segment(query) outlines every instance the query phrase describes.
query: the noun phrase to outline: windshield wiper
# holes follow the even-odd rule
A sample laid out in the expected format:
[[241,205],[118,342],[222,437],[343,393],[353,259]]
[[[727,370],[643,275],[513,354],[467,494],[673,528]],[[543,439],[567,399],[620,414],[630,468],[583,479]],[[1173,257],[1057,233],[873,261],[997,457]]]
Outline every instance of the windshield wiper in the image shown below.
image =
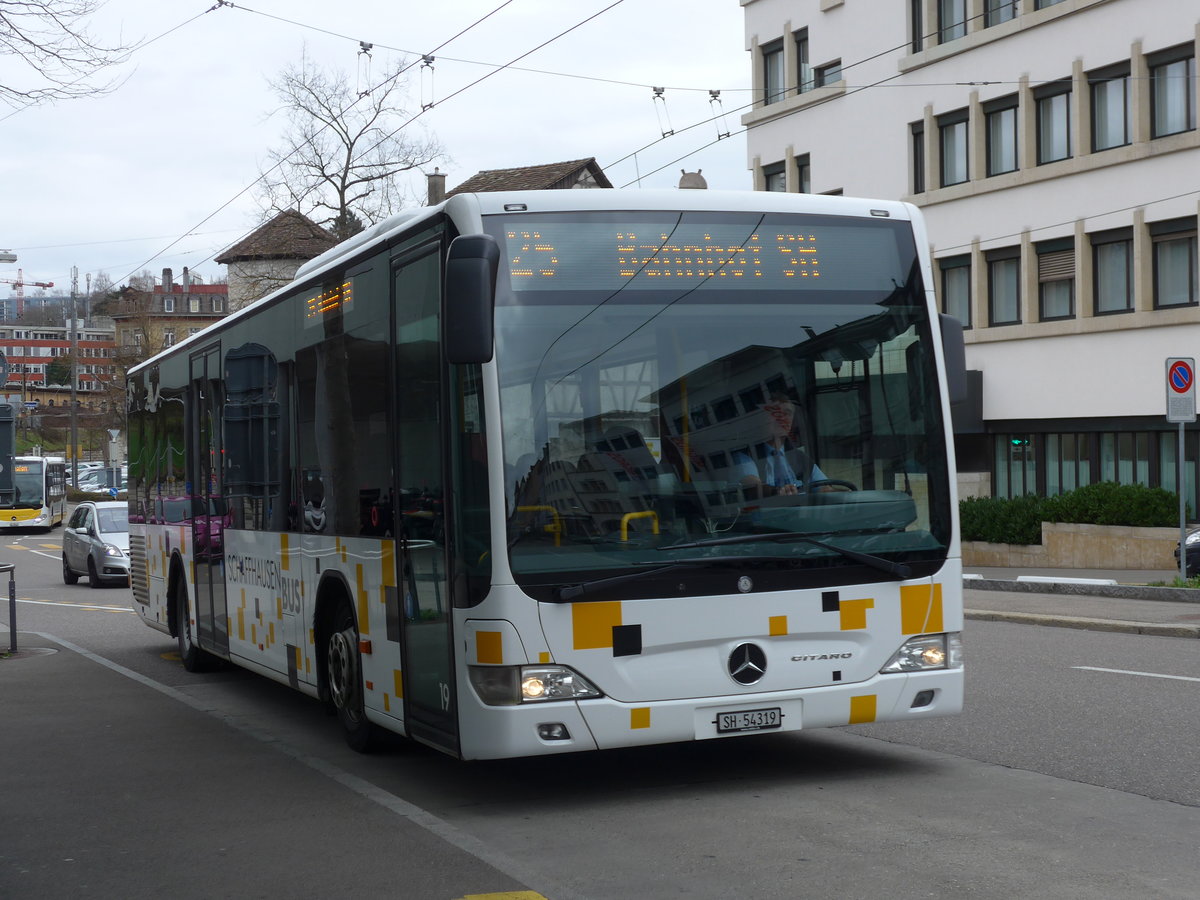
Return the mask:
[[[753,560],[746,557],[708,557],[704,558],[680,560],[666,564],[652,564],[647,568],[639,571],[556,588],[554,592],[554,602],[568,602],[598,591],[639,580],[648,576],[680,569],[692,569],[733,565],[742,565]],[[641,562],[642,567],[648,565]]]
[[797,532],[770,532],[719,538],[715,538],[658,547],[658,551],[681,549],[689,549],[721,545],[768,542],[796,542],[805,543],[825,549],[893,576],[899,579],[909,579],[912,574],[911,567],[906,564],[894,562],[881,557],[845,548],[813,538],[806,534]]

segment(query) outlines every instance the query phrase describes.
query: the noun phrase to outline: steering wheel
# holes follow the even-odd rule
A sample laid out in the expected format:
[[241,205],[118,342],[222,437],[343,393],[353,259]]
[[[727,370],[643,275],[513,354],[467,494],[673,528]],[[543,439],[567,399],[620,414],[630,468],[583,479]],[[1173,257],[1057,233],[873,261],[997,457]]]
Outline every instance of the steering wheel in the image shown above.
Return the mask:
[[821,479],[805,483],[805,488],[807,492],[814,492],[828,487],[842,490],[843,491],[857,491],[858,487],[853,483],[845,480],[837,479]]

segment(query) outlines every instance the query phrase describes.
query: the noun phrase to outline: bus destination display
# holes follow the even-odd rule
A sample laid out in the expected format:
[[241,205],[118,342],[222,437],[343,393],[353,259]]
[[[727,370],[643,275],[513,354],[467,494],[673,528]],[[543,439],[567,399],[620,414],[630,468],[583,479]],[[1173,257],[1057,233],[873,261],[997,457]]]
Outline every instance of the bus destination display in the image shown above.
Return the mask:
[[310,327],[319,323],[323,320],[352,306],[353,301],[352,286],[350,280],[314,292],[305,298],[303,302],[304,321],[305,327]]
[[897,250],[893,230],[873,223],[790,228],[783,224],[753,228],[731,223],[678,224],[649,223],[636,227],[597,222],[547,220],[512,223],[503,231],[510,286],[514,292],[548,290],[635,290],[739,288],[774,290],[789,289],[874,290],[894,287],[889,275],[897,270]]

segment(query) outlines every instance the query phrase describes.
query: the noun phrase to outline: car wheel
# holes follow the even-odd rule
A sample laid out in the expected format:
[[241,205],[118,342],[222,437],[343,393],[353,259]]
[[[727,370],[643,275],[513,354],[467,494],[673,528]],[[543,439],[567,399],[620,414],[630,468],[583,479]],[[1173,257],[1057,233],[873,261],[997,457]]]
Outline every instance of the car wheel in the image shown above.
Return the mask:
[[88,568],[89,586],[94,589],[97,589],[101,587],[101,580],[96,568],[94,560],[89,556],[88,563]]
[[79,577],[70,567],[68,563],[65,554],[62,559],[63,575],[63,582],[68,585],[73,585],[78,583]]

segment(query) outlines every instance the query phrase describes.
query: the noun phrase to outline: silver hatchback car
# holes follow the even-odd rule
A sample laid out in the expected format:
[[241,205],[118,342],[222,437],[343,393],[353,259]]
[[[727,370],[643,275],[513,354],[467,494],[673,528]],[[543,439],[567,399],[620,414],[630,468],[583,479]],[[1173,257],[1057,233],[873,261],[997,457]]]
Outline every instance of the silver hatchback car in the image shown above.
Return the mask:
[[128,586],[130,575],[128,507],[125,501],[84,501],[76,508],[64,529],[62,555],[64,582],[69,585],[77,583],[80,575],[87,575],[91,588],[98,588],[104,583]]

